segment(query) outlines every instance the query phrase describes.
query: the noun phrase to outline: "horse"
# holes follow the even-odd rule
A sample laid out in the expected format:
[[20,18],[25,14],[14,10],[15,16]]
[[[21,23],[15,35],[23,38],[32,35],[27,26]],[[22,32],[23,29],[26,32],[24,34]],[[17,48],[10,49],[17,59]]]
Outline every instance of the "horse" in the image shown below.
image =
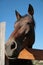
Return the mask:
[[5,43],[5,48],[7,52],[6,56],[7,54],[9,58],[12,58],[17,59],[20,52],[21,51],[25,48],[28,49],[28,48],[32,48],[33,45],[35,41],[35,28],[34,30],[35,26],[34,15],[33,17],[34,13],[34,10],[32,5],[30,3],[28,9],[28,14],[27,14],[23,16],[21,16],[21,14],[15,10],[15,12],[17,20],[14,26],[15,29],[10,36],[6,44]]

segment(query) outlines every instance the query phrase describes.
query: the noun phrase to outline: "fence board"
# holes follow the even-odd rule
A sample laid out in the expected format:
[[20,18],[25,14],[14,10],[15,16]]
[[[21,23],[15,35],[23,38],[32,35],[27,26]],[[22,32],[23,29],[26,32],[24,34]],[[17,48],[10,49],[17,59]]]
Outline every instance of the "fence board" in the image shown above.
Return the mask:
[[37,49],[27,49],[29,50],[23,49],[20,53],[18,57],[20,59],[26,59],[37,60],[43,60],[43,50]]
[[5,22],[0,22],[0,65],[4,65],[5,59],[5,53],[4,55],[5,49]]

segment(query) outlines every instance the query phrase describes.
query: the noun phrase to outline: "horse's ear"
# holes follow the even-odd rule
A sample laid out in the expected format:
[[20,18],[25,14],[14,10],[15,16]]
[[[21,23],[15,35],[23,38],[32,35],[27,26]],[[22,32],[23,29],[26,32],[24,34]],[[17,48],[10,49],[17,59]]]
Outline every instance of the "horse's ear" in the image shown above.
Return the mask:
[[33,6],[30,4],[29,3],[28,13],[33,16],[34,12]]
[[15,13],[18,20],[19,19],[22,17],[15,9]]

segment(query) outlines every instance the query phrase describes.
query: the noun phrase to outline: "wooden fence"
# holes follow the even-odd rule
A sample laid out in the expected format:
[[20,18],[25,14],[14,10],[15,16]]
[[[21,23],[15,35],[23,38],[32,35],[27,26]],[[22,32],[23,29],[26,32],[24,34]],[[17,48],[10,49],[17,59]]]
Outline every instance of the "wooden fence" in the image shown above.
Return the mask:
[[5,65],[5,53],[4,55],[5,51],[5,22],[0,22],[0,65]]
[[26,59],[37,60],[43,60],[43,50],[37,49],[27,49],[29,50],[23,49],[20,53],[18,57],[20,59]]

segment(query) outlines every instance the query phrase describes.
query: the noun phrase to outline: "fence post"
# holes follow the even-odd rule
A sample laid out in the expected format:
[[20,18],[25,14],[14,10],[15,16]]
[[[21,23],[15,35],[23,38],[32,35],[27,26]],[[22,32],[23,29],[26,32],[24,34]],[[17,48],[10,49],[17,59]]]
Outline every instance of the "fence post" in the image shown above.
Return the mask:
[[5,22],[0,22],[0,65],[5,65]]

